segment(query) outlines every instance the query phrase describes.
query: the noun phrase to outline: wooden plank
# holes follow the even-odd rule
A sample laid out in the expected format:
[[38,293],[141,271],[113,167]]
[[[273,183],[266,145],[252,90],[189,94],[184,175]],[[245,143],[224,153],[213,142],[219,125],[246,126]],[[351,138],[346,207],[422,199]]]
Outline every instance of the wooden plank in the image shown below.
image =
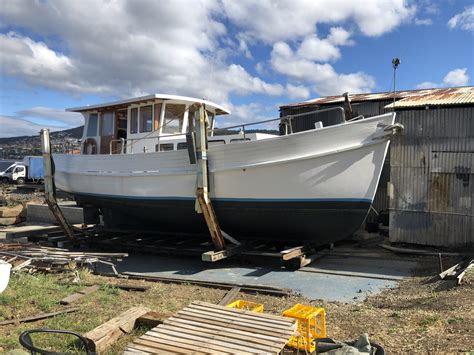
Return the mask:
[[[224,307],[210,303],[205,302],[201,301],[195,301],[190,304],[195,305],[199,305],[214,309],[226,310],[228,312],[237,313],[241,313],[245,311],[239,309],[227,307]],[[274,315],[266,313],[258,313],[258,317],[263,318],[275,319],[280,320],[284,320],[290,322],[295,322],[294,320],[289,318],[277,315]]]
[[248,353],[257,353],[262,352],[250,347],[238,346],[229,346],[229,344],[224,341],[214,340],[209,340],[203,341],[202,337],[182,333],[178,333],[164,329],[160,329],[160,332],[152,331],[148,332],[150,336],[155,336],[161,338],[166,338],[190,344],[198,346],[203,350],[209,349],[221,351],[227,353],[239,353],[243,352]]
[[202,336],[204,338],[211,338],[215,339],[222,338],[230,343],[245,345],[248,344],[257,347],[259,347],[263,350],[273,349],[277,352],[288,342],[280,338],[278,341],[270,341],[261,339],[253,336],[253,333],[247,331],[247,334],[237,333],[231,330],[228,330],[224,327],[219,330],[215,330],[178,323],[169,323],[165,324],[166,329],[174,329],[189,334],[194,334]]
[[96,291],[100,289],[100,285],[95,285],[86,288],[66,297],[59,301],[60,304],[64,305],[68,305],[82,298],[86,295]]
[[148,351],[138,349],[138,347],[133,345],[128,345],[125,349],[123,354],[125,355],[126,354],[150,354],[153,352],[146,352]]
[[195,335],[188,332],[185,333],[181,332],[176,332],[175,330],[164,327],[164,325],[161,325],[154,329],[160,329],[158,333],[156,330],[149,331],[152,333],[166,334],[175,337],[187,340],[196,341],[200,343],[204,346],[215,345],[225,347],[226,351],[234,353],[237,351],[251,352],[256,353],[260,353],[263,351],[259,348],[254,346],[248,345],[242,345],[230,343],[225,338],[223,339],[217,335],[214,339],[207,338],[203,338],[202,335]]
[[185,325],[177,323],[175,324],[167,323],[151,331],[161,332],[161,329],[165,329],[169,331],[173,331],[180,333],[189,334],[199,336],[204,340],[209,339],[223,340],[237,345],[246,345],[253,346],[257,348],[262,348],[263,350],[271,348],[278,348],[280,344],[282,346],[286,343],[285,341],[271,342],[259,340],[253,341],[251,337],[252,333],[248,331],[247,335],[243,335],[239,334],[238,336],[230,330],[226,331],[224,327],[219,331],[213,330],[206,330],[198,327]]
[[[233,287],[240,287],[242,292],[266,294],[277,296],[287,296],[292,294],[291,290],[265,286],[263,285],[252,285],[229,283],[221,282],[203,281],[186,278],[175,278],[167,276],[154,276],[142,275],[131,272],[125,272],[121,275],[126,275],[130,279],[175,283],[181,284],[184,283],[206,287],[219,288],[224,288],[229,289]],[[108,276],[114,276],[113,274],[99,273],[99,275]]]
[[96,352],[102,351],[118,339],[122,334],[131,332],[135,325],[136,319],[150,311],[150,309],[143,307],[133,307],[116,317],[101,325],[84,335],[90,342]]
[[171,344],[186,349],[190,346],[194,346],[196,349],[196,351],[203,351],[207,353],[220,354],[226,354],[233,353],[229,349],[221,346],[211,344],[207,345],[196,341],[187,339],[183,339],[176,337],[170,336],[166,334],[162,334],[150,331],[145,335],[155,339],[154,341],[166,344]]
[[148,326],[152,327],[156,327],[157,325],[161,324],[172,315],[170,314],[163,314],[158,312],[152,311],[149,312],[139,317],[136,322],[139,324]]
[[170,351],[166,349],[166,346],[159,346],[159,344],[145,340],[143,340],[139,338],[135,340],[134,345],[135,347],[139,347],[143,350],[153,354],[178,354],[181,352],[174,350],[175,351]]
[[[164,324],[180,324],[194,326],[199,327],[202,329],[206,329],[210,331],[220,331],[223,327],[196,321],[178,318],[171,318],[166,320]],[[247,335],[250,333],[256,338],[264,340],[273,341],[278,341],[288,336],[284,335],[286,336],[270,333],[273,335],[266,335],[259,333],[252,332],[251,330],[242,330],[226,328],[226,330],[230,331],[237,335],[241,334],[243,335]]]
[[289,325],[283,324],[269,324],[257,318],[253,317],[246,317],[240,316],[242,317],[229,316],[221,314],[215,313],[211,313],[207,311],[203,311],[199,310],[186,308],[186,309],[178,312],[179,315],[184,313],[194,315],[203,315],[213,317],[218,320],[225,322],[232,322],[241,324],[245,324],[249,326],[259,326],[267,329],[271,327],[272,329],[277,328],[283,330],[288,329]]
[[207,352],[199,352],[200,348],[197,346],[182,344],[178,342],[173,342],[169,340],[165,341],[159,339],[150,335],[146,334],[139,338],[135,340],[134,343],[141,344],[147,344],[149,347],[157,349],[162,349],[179,353],[189,352],[191,351],[195,354],[204,354]]
[[259,315],[264,313],[259,313],[247,310],[241,310],[240,309],[241,313],[228,312],[227,309],[232,309],[234,308],[227,307],[220,309],[211,309],[204,306],[196,305],[191,304],[191,305],[185,308],[185,310],[189,309],[193,309],[212,312],[210,313],[214,314],[229,317],[234,317],[238,319],[253,320],[251,321],[263,322],[269,325],[281,325],[286,327],[293,323],[292,319],[288,318],[274,319],[260,317]]
[[218,304],[221,305],[225,306],[230,303],[235,299],[237,295],[240,291],[240,287],[234,287],[229,291],[228,291]]
[[31,236],[36,235],[45,234],[49,232],[57,231],[61,231],[61,228],[59,226],[51,225],[28,225],[24,226],[6,228],[1,230],[0,233],[4,235],[6,239],[13,239]]
[[269,328],[254,327],[246,325],[242,325],[230,322],[231,323],[224,323],[211,317],[196,316],[190,315],[180,315],[178,319],[182,319],[194,321],[195,320],[207,324],[216,325],[220,327],[224,326],[230,329],[236,329],[246,331],[252,331],[256,333],[267,335],[274,335],[291,336],[295,331],[278,331],[267,329]]
[[4,325],[20,323],[31,322],[40,320],[53,317],[59,315],[74,312],[80,309],[81,308],[75,307],[73,308],[63,309],[63,310],[55,312],[41,314],[34,316],[23,318],[9,320],[3,321],[0,322],[0,325]]
[[[255,322],[251,320],[241,320],[229,317],[225,317],[217,316],[214,314],[192,310],[187,310],[183,311],[179,311],[177,314],[178,317],[185,315],[193,317],[199,317],[208,319],[212,319],[220,322],[224,326],[229,326],[229,324],[236,324],[245,326],[256,329],[269,329],[269,326],[264,323],[259,322]],[[283,332],[288,328],[282,326],[279,330]]]
[[289,260],[296,257],[303,255],[304,251],[304,246],[298,246],[293,248],[285,250],[284,250],[280,252],[281,258],[285,261]]

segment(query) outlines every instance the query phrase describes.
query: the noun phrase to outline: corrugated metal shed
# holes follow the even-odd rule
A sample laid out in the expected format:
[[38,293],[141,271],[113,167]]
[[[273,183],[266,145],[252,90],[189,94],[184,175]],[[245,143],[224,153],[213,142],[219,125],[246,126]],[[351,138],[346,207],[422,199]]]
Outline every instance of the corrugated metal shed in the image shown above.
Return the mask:
[[434,90],[433,92],[422,94],[409,96],[398,101],[394,104],[392,103],[386,106],[387,109],[395,107],[398,108],[408,108],[432,106],[466,105],[470,104],[474,104],[474,87],[463,87],[461,88],[451,88]]
[[470,107],[453,107],[424,110],[404,110],[397,112],[397,121],[405,126],[404,134],[391,142],[390,175],[391,192],[390,205],[390,241],[430,245],[456,247],[474,245],[474,239],[474,105]]
[[[421,103],[426,99],[435,102],[444,102],[442,103],[434,103],[433,105],[451,104],[474,103],[474,87],[444,88],[396,91],[395,97],[397,101],[396,105],[398,108],[398,103],[405,102],[408,106],[410,102],[417,102],[419,99]],[[293,107],[310,106],[318,105],[339,104],[343,103],[344,99],[342,95],[338,95],[336,96],[327,96],[302,102],[285,105],[280,107],[280,110]],[[349,96],[352,103],[372,101],[389,101],[393,100],[394,96],[393,92],[381,92],[379,93],[353,94]],[[427,104],[425,103],[416,106],[422,106]]]

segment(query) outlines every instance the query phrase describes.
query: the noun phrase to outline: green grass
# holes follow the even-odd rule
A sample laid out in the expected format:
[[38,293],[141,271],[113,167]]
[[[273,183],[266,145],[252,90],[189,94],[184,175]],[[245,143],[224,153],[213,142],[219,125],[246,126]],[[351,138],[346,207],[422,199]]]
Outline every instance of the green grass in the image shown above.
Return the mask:
[[[73,284],[68,278],[72,279],[74,275],[36,273],[32,275],[25,273],[12,274],[8,288],[0,295],[0,321],[5,320],[22,318],[61,310],[67,307],[59,304],[59,300],[76,292],[92,284],[97,284],[101,286],[99,290],[86,296],[69,306],[81,308],[73,313],[60,315],[40,321],[0,326],[0,353],[15,349],[22,348],[18,341],[19,335],[25,330],[41,328],[69,330],[83,334],[89,331],[134,306],[144,306],[156,311],[164,313],[171,313],[176,311],[193,300],[199,299],[205,301],[215,302],[222,297],[225,291],[217,290],[202,290],[195,292],[198,288],[193,286],[165,285],[158,283],[147,283],[142,281],[120,280],[92,275],[87,271],[80,271],[81,284]],[[80,352],[72,338],[60,336],[40,335],[35,338],[35,345],[60,352],[75,353]],[[106,352],[112,354],[118,353],[134,338],[146,332],[148,328],[140,327],[123,337]],[[122,290],[113,286],[113,282],[150,286],[146,292],[131,292]]]
[[427,330],[430,326],[432,326],[440,320],[440,317],[437,315],[433,315],[425,317],[424,318],[420,320],[418,324],[423,330]]

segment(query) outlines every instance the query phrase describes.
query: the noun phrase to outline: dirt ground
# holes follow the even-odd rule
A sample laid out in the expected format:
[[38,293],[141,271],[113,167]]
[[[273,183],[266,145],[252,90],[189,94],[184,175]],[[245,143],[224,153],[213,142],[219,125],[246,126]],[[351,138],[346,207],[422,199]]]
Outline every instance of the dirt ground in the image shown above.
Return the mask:
[[[383,290],[380,294],[370,295],[364,302],[348,303],[312,301],[296,295],[288,297],[276,297],[240,293],[238,298],[265,304],[265,312],[278,314],[297,303],[326,308],[328,336],[336,340],[353,340],[363,333],[368,333],[369,339],[383,346],[387,353],[464,353],[474,351],[474,268],[467,274],[462,285],[457,286],[453,280],[438,280],[439,267],[437,257],[407,257],[417,261],[419,266],[413,277],[400,282],[396,288]],[[142,305],[165,314],[172,314],[195,300],[218,303],[225,294],[225,290],[200,287],[187,284],[170,284],[132,280],[126,280],[94,275],[86,271],[80,271],[81,283],[72,284],[73,274],[30,274],[23,272],[13,275],[8,288],[0,296],[0,320],[13,319],[60,310],[59,300],[85,287],[84,284],[100,284],[100,290],[85,297],[76,303],[80,311],[37,322],[0,326],[0,353],[19,348],[18,337],[23,330],[37,328],[67,329],[84,333],[94,328],[133,306]],[[116,343],[107,353],[114,354],[120,352],[130,340],[146,332],[147,328],[139,328]],[[112,287],[116,283],[151,286],[146,292],[129,292]],[[20,193],[14,197],[10,191],[7,201],[23,201],[41,197],[36,193]],[[43,345],[73,351],[68,344],[54,338],[43,340]],[[460,260],[455,258],[443,261],[446,268]]]
[[[351,340],[363,333],[368,333],[371,340],[383,346],[388,353],[430,353],[451,352],[460,353],[474,351],[474,314],[473,271],[468,274],[463,285],[457,287],[452,280],[431,280],[439,272],[436,258],[419,258],[420,266],[414,277],[401,282],[397,288],[385,290],[360,303],[352,304],[308,300],[298,296],[278,297],[240,293],[237,298],[263,303],[267,313],[278,314],[297,303],[306,304],[325,308],[327,315],[327,336],[337,340]],[[94,275],[88,272],[81,272],[82,282],[101,284],[101,290],[86,297],[77,303],[81,311],[34,323],[0,326],[0,352],[19,348],[18,337],[22,330],[42,327],[75,330],[83,334],[132,306],[143,305],[162,313],[171,314],[195,300],[217,303],[227,291],[182,284],[170,284],[132,280],[125,280],[130,284],[151,286],[145,293],[124,291],[112,287],[114,283],[124,283],[124,280]],[[0,297],[0,320],[22,317],[60,309],[57,301],[84,286],[71,284],[71,275],[34,275],[20,274],[13,276],[12,284]],[[131,339],[144,333],[147,329],[141,328],[120,340],[108,353],[118,353]],[[45,346],[59,346],[64,345],[53,339]],[[36,288],[37,282],[42,286]]]

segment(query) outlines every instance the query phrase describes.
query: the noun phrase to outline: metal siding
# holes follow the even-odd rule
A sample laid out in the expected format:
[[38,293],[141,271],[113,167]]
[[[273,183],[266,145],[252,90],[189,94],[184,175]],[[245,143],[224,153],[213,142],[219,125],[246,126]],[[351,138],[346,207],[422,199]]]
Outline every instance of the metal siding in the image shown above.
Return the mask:
[[[474,191],[474,171],[468,169],[472,166],[472,153],[474,153],[474,107],[463,108],[449,108],[426,110],[413,110],[397,112],[397,121],[405,126],[404,134],[391,142],[391,174],[390,180],[393,185],[393,195],[390,200],[390,241],[399,242],[452,247],[474,245],[474,211],[473,207]],[[436,167],[442,166],[446,169],[433,169],[434,152],[450,152],[455,154],[442,154],[437,157]],[[456,155],[457,171],[445,172],[449,168],[454,169],[452,159]]]

